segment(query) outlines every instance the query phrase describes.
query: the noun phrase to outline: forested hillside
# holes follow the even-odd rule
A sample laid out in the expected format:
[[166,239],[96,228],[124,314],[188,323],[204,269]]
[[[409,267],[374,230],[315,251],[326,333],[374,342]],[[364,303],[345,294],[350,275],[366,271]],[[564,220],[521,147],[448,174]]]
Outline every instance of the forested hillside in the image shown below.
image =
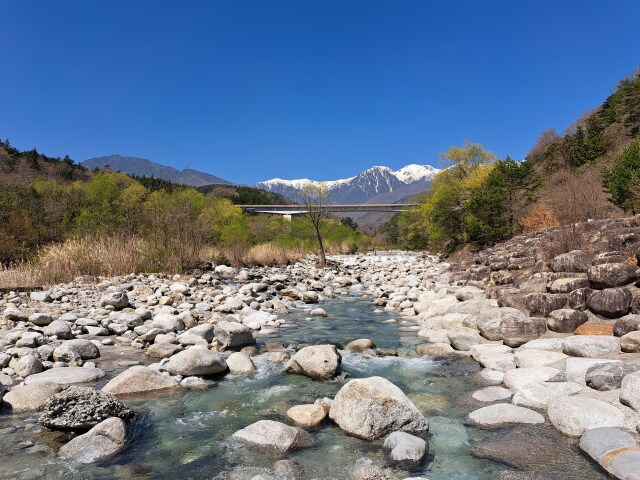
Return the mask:
[[[440,155],[449,167],[434,178],[432,190],[423,199],[419,211],[397,216],[383,228],[390,241],[407,248],[425,248],[451,253],[465,245],[484,246],[503,240],[521,231],[560,226],[571,226],[583,221],[640,212],[640,70],[619,82],[615,91],[597,108],[582,116],[560,136],[553,129],[545,131],[523,161],[517,162],[509,158],[499,160],[479,144],[466,143]],[[567,247],[578,246],[581,240],[579,232],[573,232]]]
[[[3,173],[3,184],[0,190],[0,266],[22,261],[40,261],[54,258],[68,260],[68,267],[78,273],[88,273],[140,271],[179,271],[203,260],[223,259],[237,264],[243,262],[266,263],[282,262],[315,248],[315,241],[310,223],[301,218],[287,224],[281,217],[246,214],[233,203],[286,203],[281,196],[249,187],[214,186],[197,189],[159,179],[129,176],[119,172],[105,171],[90,171],[68,159],[52,159],[34,151],[19,152],[6,141],[0,144],[0,163]],[[324,226],[328,250],[347,251],[364,245],[371,240],[347,224],[328,219]],[[108,269],[120,263],[121,268]]]

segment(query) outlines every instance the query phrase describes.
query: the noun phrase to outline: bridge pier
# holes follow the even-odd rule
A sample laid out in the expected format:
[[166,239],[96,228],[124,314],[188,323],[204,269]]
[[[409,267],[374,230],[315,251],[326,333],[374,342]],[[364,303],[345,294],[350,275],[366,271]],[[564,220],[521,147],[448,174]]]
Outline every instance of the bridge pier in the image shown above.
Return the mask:
[[292,215],[290,214],[284,214],[283,217],[284,221],[289,222],[293,221],[292,220]]

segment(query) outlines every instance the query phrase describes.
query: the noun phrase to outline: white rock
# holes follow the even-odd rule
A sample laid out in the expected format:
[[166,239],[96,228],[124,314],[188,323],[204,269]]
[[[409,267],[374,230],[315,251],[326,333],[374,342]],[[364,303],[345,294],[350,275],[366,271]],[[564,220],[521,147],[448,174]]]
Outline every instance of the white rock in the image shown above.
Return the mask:
[[575,437],[579,437],[587,430],[602,427],[624,427],[625,417],[623,412],[612,405],[596,399],[579,396],[563,396],[555,399],[550,402],[548,408],[548,416],[553,425],[562,433],[567,436]]
[[539,413],[529,409],[505,403],[494,404],[474,411],[469,414],[469,419],[475,424],[485,426],[493,426],[516,423],[529,424],[537,424],[545,422],[544,417]]

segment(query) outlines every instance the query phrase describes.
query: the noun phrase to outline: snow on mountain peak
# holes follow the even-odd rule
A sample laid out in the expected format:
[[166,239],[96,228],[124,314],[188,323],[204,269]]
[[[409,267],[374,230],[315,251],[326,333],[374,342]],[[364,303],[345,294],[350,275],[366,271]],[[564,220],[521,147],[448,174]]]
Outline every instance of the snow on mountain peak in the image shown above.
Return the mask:
[[424,165],[410,164],[392,173],[401,181],[407,184],[426,179],[432,179],[439,170],[429,165]]

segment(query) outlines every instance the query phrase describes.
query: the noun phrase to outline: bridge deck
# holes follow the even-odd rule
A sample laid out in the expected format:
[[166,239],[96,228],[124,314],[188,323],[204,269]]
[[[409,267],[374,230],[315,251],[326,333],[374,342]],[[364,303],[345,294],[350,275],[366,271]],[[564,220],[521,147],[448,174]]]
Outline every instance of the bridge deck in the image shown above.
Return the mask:
[[[420,206],[417,204],[351,204],[349,205],[324,205],[320,208],[328,212],[337,213],[360,212],[378,212],[393,213],[405,211]],[[253,213],[258,213],[292,215],[303,214],[307,212],[306,206],[301,205],[237,205],[244,210]]]

